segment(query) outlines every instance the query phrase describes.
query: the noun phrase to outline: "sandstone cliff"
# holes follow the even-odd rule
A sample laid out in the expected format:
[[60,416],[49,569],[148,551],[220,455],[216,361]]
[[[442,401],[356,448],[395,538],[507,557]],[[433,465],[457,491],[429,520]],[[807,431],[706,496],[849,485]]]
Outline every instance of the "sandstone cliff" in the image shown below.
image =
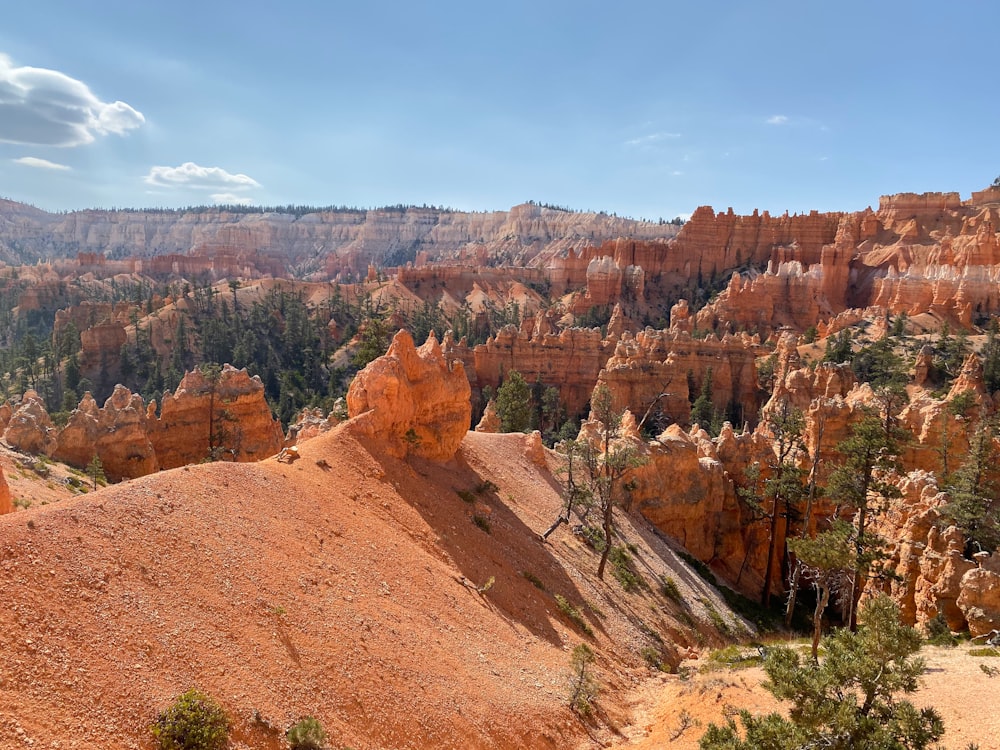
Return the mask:
[[446,461],[452,458],[470,426],[471,414],[470,388],[461,362],[446,356],[432,333],[424,345],[417,350],[409,333],[401,331],[396,334],[387,353],[372,362],[355,377],[347,394],[347,404],[351,427],[370,440],[377,440],[380,446],[391,455],[402,457],[412,454],[436,461]]
[[576,246],[599,244],[602,240],[625,236],[649,239],[670,237],[677,232],[674,225],[624,219],[601,213],[579,213],[524,203],[507,211],[472,213],[433,208],[333,209],[302,214],[239,212],[210,208],[194,211],[81,211],[58,215],[48,214],[5,201],[0,204],[0,256],[31,264],[38,260],[73,257],[80,252],[83,265],[98,271],[103,264],[114,265],[107,257],[136,256],[140,261],[113,270],[126,273],[233,276],[282,275],[363,276],[370,263],[383,267],[430,260],[473,258],[518,265]]

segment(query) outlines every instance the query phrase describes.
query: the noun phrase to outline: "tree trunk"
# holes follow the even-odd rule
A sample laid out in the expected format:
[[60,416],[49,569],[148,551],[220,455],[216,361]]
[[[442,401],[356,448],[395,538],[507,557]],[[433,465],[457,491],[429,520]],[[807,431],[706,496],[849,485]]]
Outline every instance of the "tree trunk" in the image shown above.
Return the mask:
[[[804,538],[809,535],[809,531],[814,501],[816,496],[817,482],[820,455],[825,428],[825,417],[821,416],[818,427],[817,440],[810,473],[806,507],[802,523],[801,537]],[[801,571],[801,565],[797,561],[790,584],[785,616],[785,627],[791,627]]]
[[568,523],[568,519],[560,515],[553,523],[541,536],[542,540],[546,540],[559,526],[565,523]]
[[600,560],[597,572],[598,578],[603,580],[605,569],[612,545],[612,536],[613,506],[609,499],[605,506],[603,525],[605,544]]
[[777,543],[778,518],[779,497],[775,496],[771,516],[768,551],[761,603],[765,608],[769,607],[771,590],[773,581],[773,567]]
[[829,586],[824,583],[820,583],[816,606],[814,613],[813,621],[812,655],[814,662],[818,663],[818,648],[821,637],[822,625],[822,616],[828,603],[830,596]]

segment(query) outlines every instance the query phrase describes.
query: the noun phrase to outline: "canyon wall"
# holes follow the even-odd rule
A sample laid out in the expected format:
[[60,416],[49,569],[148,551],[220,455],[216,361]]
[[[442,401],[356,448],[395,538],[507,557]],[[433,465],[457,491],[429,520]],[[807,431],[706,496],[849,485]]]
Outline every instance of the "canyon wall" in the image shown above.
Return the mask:
[[[599,245],[603,240],[624,236],[646,239],[670,238],[678,231],[675,225],[625,219],[601,213],[580,213],[525,203],[506,211],[475,213],[432,208],[357,210],[321,210],[304,214],[241,212],[213,209],[189,211],[132,210],[128,211],[90,210],[51,215],[6,201],[0,203],[0,259],[22,264],[80,256],[80,267],[98,273],[106,263],[117,272],[194,275],[208,272],[216,276],[313,275],[317,278],[363,277],[369,265],[387,266],[468,257],[493,265],[521,265],[581,246]],[[147,260],[128,267],[115,265],[129,256]]]

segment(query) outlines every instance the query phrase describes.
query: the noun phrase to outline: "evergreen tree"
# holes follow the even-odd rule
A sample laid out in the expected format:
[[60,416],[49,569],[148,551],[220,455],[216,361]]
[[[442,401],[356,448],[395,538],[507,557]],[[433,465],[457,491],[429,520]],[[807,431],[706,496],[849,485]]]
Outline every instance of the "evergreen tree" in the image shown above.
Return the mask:
[[857,607],[865,582],[872,573],[881,577],[884,541],[870,528],[875,517],[884,512],[886,501],[900,496],[900,491],[892,480],[901,469],[898,457],[901,445],[908,436],[889,419],[869,409],[863,416],[852,425],[850,436],[836,447],[844,459],[831,473],[828,484],[828,494],[833,502],[854,511],[854,571],[848,603],[850,628],[855,630],[857,621]]
[[530,427],[532,412],[532,402],[531,389],[518,371],[512,369],[497,391],[495,406],[497,414],[501,421],[501,432],[526,432]]
[[641,462],[632,445],[616,445],[614,441],[620,436],[623,413],[614,408],[611,391],[605,384],[599,384],[594,390],[591,400],[591,418],[601,423],[601,443],[599,447],[587,442],[585,456],[588,468],[591,494],[597,502],[601,516],[604,543],[597,571],[598,577],[602,579],[613,544],[614,524],[614,508],[620,500],[624,477],[629,470],[638,466]]
[[[762,606],[769,607],[779,541],[785,537],[788,527],[805,492],[805,472],[798,464],[798,459],[805,447],[803,436],[805,421],[801,411],[793,408],[788,402],[784,402],[768,419],[768,426],[772,436],[775,454],[765,478],[759,465],[750,466],[747,471],[748,485],[740,490],[740,494],[758,520],[766,521],[767,527],[768,551],[761,600]],[[787,553],[783,546],[781,553],[781,569],[785,567]]]
[[926,750],[944,735],[943,721],[933,708],[918,709],[898,695],[914,693],[926,665],[916,655],[922,642],[918,632],[900,623],[898,607],[885,596],[868,601],[862,611],[863,624],[855,634],[843,629],[824,640],[826,655],[820,663],[802,663],[795,650],[784,646],[771,647],[764,666],[769,679],[764,685],[775,697],[792,703],[787,717],[777,713],[757,717],[745,710],[739,713],[742,730],[732,718],[725,726],[711,725],[699,743],[702,750],[800,750],[804,748],[828,748],[832,750]]

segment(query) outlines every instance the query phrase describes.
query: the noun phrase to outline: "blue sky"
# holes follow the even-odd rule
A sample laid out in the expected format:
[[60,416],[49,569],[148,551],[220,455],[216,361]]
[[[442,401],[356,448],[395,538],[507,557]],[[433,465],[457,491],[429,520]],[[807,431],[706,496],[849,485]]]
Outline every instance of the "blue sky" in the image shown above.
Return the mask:
[[650,219],[687,214],[700,205],[749,211],[859,210],[886,193],[981,190],[1000,173],[1000,97],[997,93],[999,2],[850,1],[550,2],[294,2],[71,2],[8,3],[0,23],[0,195],[51,210],[120,206],[182,206],[217,202],[373,206],[400,203],[442,205],[468,210],[505,209],[529,199]]

